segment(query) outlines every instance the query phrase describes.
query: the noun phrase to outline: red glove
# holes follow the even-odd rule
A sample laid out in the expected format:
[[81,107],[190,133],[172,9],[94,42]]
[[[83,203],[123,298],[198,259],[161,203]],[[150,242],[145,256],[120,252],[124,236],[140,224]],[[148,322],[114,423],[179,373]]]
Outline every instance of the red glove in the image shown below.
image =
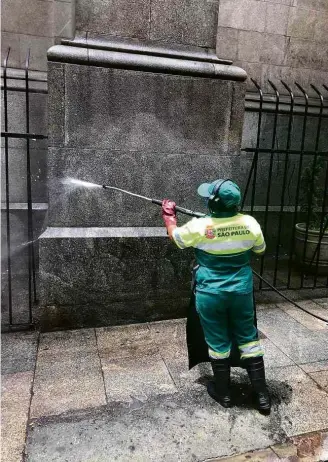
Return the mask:
[[164,221],[167,228],[173,225],[177,225],[176,208],[176,203],[170,200],[166,199],[164,199],[162,203],[162,216]]

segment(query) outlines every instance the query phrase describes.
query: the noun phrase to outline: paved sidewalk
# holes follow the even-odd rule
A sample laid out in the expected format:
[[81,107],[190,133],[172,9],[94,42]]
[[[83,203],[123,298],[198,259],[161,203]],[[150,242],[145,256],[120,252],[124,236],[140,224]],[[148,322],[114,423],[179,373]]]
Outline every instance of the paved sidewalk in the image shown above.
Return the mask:
[[[87,329],[39,334],[35,332],[2,334],[2,460],[6,462],[21,461],[25,451],[24,460],[31,462],[140,462],[184,462],[212,460],[249,461],[328,461],[328,329],[325,324],[285,303],[276,305],[262,305],[258,307],[258,322],[266,352],[267,377],[273,401],[272,414],[267,418],[252,409],[248,381],[244,370],[233,369],[233,391],[238,404],[228,411],[222,408],[207,395],[205,386],[211,371],[205,363],[188,372],[185,338],[185,319],[107,328]],[[328,299],[300,301],[308,310],[328,317]]]

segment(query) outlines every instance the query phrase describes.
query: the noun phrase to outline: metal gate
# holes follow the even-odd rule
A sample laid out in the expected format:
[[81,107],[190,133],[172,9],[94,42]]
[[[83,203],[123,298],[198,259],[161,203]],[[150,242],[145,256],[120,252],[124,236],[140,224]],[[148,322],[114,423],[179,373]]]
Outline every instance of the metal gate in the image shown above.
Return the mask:
[[[6,220],[2,220],[2,256],[1,260],[2,290],[2,327],[7,329],[30,327],[33,323],[33,308],[37,302],[37,272],[36,251],[34,231],[32,188],[31,152],[37,142],[48,137],[44,134],[31,132],[31,94],[47,94],[47,89],[36,87],[35,82],[46,82],[45,79],[35,79],[31,77],[29,68],[30,58],[30,51],[27,52],[24,71],[18,72],[11,72],[8,76],[9,67],[10,47],[5,57],[2,72],[2,103],[3,111],[1,136],[3,141],[2,150],[4,173],[2,178],[5,200],[2,201],[2,210]],[[15,149],[17,145],[18,144],[25,157],[15,168],[20,169],[25,163],[25,172],[20,179],[26,183],[26,196],[24,201],[18,203],[11,200],[11,192],[15,187],[12,177],[15,172],[10,169],[10,155]],[[22,221],[13,221],[13,212],[22,213]],[[19,244],[11,239],[18,233],[22,234]],[[12,307],[16,307],[21,303],[22,307],[19,313]],[[19,274],[13,273],[13,263],[17,259],[15,269]],[[16,95],[20,95],[17,101],[13,99]],[[24,229],[18,229],[21,225]]]
[[[260,222],[267,241],[267,252],[255,265],[256,270],[271,283],[281,289],[323,288],[328,286],[328,123],[328,88],[325,84],[320,89],[310,84],[311,93],[307,91],[296,81],[292,87],[283,81],[279,82],[279,86],[268,80],[268,88],[271,92],[264,93],[261,87],[255,80],[251,79],[257,91],[247,95],[245,123],[250,113],[256,129],[250,146],[242,147],[242,164],[249,166],[244,192],[243,210],[255,216]],[[258,288],[265,288],[260,280]],[[285,95],[279,94],[281,89]]]

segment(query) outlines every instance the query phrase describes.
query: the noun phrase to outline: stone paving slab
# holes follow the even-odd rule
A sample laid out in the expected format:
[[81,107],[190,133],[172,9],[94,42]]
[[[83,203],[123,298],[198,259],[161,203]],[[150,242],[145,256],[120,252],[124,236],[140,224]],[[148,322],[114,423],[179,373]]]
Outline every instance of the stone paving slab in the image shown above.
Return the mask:
[[328,434],[325,430],[320,432],[314,432],[307,434],[299,435],[290,439],[291,442],[296,448],[298,458],[297,460],[301,462],[326,462],[328,458]]
[[128,330],[126,326],[113,327],[97,328],[96,331],[97,341],[99,352],[101,358],[105,357],[120,358],[132,356],[142,356],[156,353],[158,348],[152,337],[151,332],[147,323],[141,324],[130,325]]
[[297,456],[297,447],[290,442],[286,442],[288,443],[284,443],[275,445],[271,448],[274,452],[279,458],[279,460],[282,460],[286,462],[292,462],[296,460]]
[[288,386],[285,396],[281,401],[278,406],[281,419],[281,429],[289,436],[320,430],[328,428],[328,394],[318,388],[308,375],[297,366],[289,366],[280,368],[267,369],[267,378],[270,390],[275,394],[275,388],[283,383]]
[[203,462],[282,462],[326,462],[328,458],[328,433],[324,431],[314,432],[290,438],[287,443],[276,444],[267,449],[249,452],[229,457],[207,459]]
[[264,338],[266,339],[261,339],[261,343],[264,348],[265,357],[264,355],[265,361],[266,368],[271,367],[278,367],[291,365],[295,364],[291,358],[290,358],[268,338]]
[[[272,303],[268,302],[269,298],[265,299],[266,301],[260,304],[256,304],[256,309],[259,313],[260,312],[264,310],[273,309],[277,309],[277,305],[276,303]],[[261,293],[261,298],[266,296],[266,294],[262,295]]]
[[325,361],[317,361],[319,362],[301,364],[299,365],[301,369],[302,369],[307,373],[324,371],[328,371],[328,360],[323,360]]
[[35,362],[36,361],[37,347],[38,332],[18,332],[14,333],[5,333],[1,334],[1,373],[6,374],[20,372],[30,371],[34,370]]
[[[272,416],[279,420],[279,427],[282,435],[290,436],[328,428],[328,394],[321,390],[311,378],[297,366],[293,366],[279,367],[266,369],[267,384],[272,398]],[[252,408],[252,406],[249,394],[250,390],[246,371],[241,369],[235,368],[232,375],[232,393],[237,404],[237,408]]]
[[[188,371],[188,356],[185,338],[185,329],[186,319],[161,322],[151,323],[149,326],[155,340],[159,345],[161,354],[177,387],[180,388],[201,387],[205,378],[212,375],[211,367],[209,363],[204,363]],[[265,350],[265,355],[266,367],[278,367],[296,364],[267,338],[261,340]]]
[[[284,290],[283,294],[290,299],[298,303],[299,301],[310,300],[315,301],[318,299],[327,302],[327,288],[315,289],[306,289],[298,290],[292,289]],[[256,300],[258,305],[262,304],[266,305],[272,303],[277,305],[283,302],[283,300],[281,296],[273,291],[264,291],[260,292],[256,292]],[[283,286],[286,282],[286,280],[283,280]]]
[[309,374],[312,379],[324,390],[328,393],[328,370],[324,371],[314,372]]
[[[185,343],[173,342],[169,344],[163,343],[163,350],[161,350],[161,354],[173,380],[178,388],[201,388],[206,380],[207,379],[212,376],[212,370],[209,363],[203,363],[193,368],[192,370],[188,370],[188,355]],[[267,368],[274,367],[279,367],[291,365],[295,365],[296,364],[268,339],[262,339],[261,341],[265,349],[265,363]]]
[[282,460],[273,452],[271,448],[269,448],[261,451],[249,452],[235,456],[229,457],[220,458],[208,459],[204,462],[278,462]]
[[321,300],[317,302],[313,300],[301,300],[301,301],[297,303],[311,312],[320,316],[326,319],[328,319],[328,305],[327,301],[325,302],[324,303],[324,299],[318,299]]
[[328,311],[328,298],[317,298],[312,300],[313,302],[323,306],[327,309],[327,313]]
[[[312,331],[323,331],[327,333],[327,340],[328,338],[328,333],[327,324],[322,321],[317,319],[309,314],[306,313],[288,303],[279,303],[279,308],[286,312],[290,316],[297,321],[307,328]],[[322,310],[316,305],[311,302],[306,304],[303,301],[303,305],[301,302],[300,306],[302,306],[315,314],[321,315],[320,314]],[[328,309],[326,315],[328,318]]]
[[[268,417],[260,415],[253,407],[247,373],[236,367],[232,372],[232,392],[236,405],[228,410],[223,409],[208,396],[205,388],[211,371],[209,364],[202,364],[189,371],[185,335],[185,319],[126,326],[50,333],[41,335],[37,363],[31,413],[32,421],[28,428],[27,461],[90,462],[126,461],[155,462],[199,462],[213,458],[249,456],[247,452],[270,447],[269,453],[281,458],[275,448],[289,437],[328,428],[328,395],[325,391],[328,371],[328,346],[324,331],[306,319],[307,326],[294,318],[285,310],[273,306],[263,309],[259,306],[259,327],[266,337],[262,339],[266,352],[267,379],[273,402],[272,414]],[[298,443],[300,452],[308,444],[306,438]],[[251,461],[260,456],[257,451],[245,460]],[[17,358],[21,355],[23,348],[17,349]],[[301,462],[315,462],[304,457]],[[29,397],[29,390],[25,389],[24,395]],[[316,303],[321,311],[323,304]],[[9,362],[15,362],[15,354]]]
[[180,319],[176,319],[165,321],[161,321],[149,323],[149,327],[153,341],[159,345],[170,343],[172,342],[185,344],[186,340],[186,318],[182,318]]
[[60,417],[42,421],[42,426],[36,421],[33,429],[28,436],[27,450],[29,455],[28,462],[74,462],[107,461],[133,462],[198,462],[208,458],[229,455],[239,452],[244,452],[260,447],[266,447],[276,442],[280,422],[279,415],[275,414],[268,418],[246,408],[225,410],[212,400],[204,389],[200,391],[189,391],[185,393],[175,393],[169,396],[159,396],[153,397],[145,402],[131,403],[132,405],[114,404],[103,410],[96,413],[87,412],[68,418]]
[[308,362],[315,362],[328,359],[328,344],[322,336],[320,332],[313,332],[292,318],[286,313],[279,309],[269,309],[262,311],[258,321],[258,327],[274,344],[296,363],[300,364]]
[[40,345],[36,368],[34,387],[34,394],[31,407],[31,417],[38,417],[62,413],[73,410],[100,406],[106,404],[106,399],[100,362],[97,350],[95,333],[93,329],[77,331],[69,331],[43,334],[40,340]]
[[202,382],[202,378],[205,377],[212,376],[212,371],[209,363],[203,363],[189,370],[188,359],[188,355],[186,345],[179,342],[180,343],[172,343],[169,345],[165,345],[165,348],[161,351],[161,355],[167,367],[174,382],[178,388],[186,389],[191,388],[198,389],[203,387]]
[[96,339],[94,329],[90,328],[91,329],[85,329],[61,331],[44,333],[40,334],[39,356],[44,354],[48,356],[51,355],[55,356],[64,354],[68,355],[72,353],[86,353],[96,351],[97,347]]
[[33,371],[26,371],[3,375],[1,379],[1,460],[4,462],[21,462],[25,443],[26,429],[31,393],[31,388],[33,377]]
[[[320,415],[317,409],[327,409],[327,394],[319,390],[311,379],[295,365],[268,369],[268,382],[274,401],[272,413],[269,417],[262,416],[252,409],[249,400],[229,410],[224,410],[208,397],[205,390],[188,390],[163,396],[148,396],[146,400],[135,400],[128,404],[114,403],[99,417],[102,411],[92,414],[79,415],[77,419],[59,417],[34,428],[29,437],[29,460],[41,462],[45,460],[60,461],[63,455],[58,453],[57,446],[65,448],[72,439],[72,435],[79,435],[75,446],[69,445],[69,453],[65,452],[65,461],[113,460],[126,461],[130,460],[151,461],[197,461],[212,457],[217,457],[268,446],[284,439],[286,433],[292,435],[327,426],[327,417]],[[245,373],[240,373],[241,382],[245,381]]]
[[211,366],[206,363],[199,365],[189,371],[188,356],[186,341],[186,318],[176,320],[164,321],[149,324],[149,326],[153,340],[158,346],[161,355],[177,388],[198,388],[202,389],[203,385],[201,383],[202,377],[212,375]]
[[322,448],[321,448],[319,460],[326,461],[328,460],[328,431],[324,432],[321,432],[322,438]]
[[175,393],[177,391],[175,385],[165,364],[159,354],[145,356],[129,357],[114,359],[106,358],[102,355],[102,367],[106,391],[108,402],[131,402],[136,399],[142,401],[146,401],[150,396]]

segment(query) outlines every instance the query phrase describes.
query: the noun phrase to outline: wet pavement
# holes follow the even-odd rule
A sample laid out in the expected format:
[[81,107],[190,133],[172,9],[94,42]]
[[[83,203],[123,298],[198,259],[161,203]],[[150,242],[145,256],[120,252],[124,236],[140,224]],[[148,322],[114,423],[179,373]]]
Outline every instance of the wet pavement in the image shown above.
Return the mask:
[[[272,395],[273,406],[270,417],[263,416],[253,409],[248,378],[243,370],[237,368],[232,371],[232,390],[236,405],[230,409],[223,409],[207,395],[205,386],[212,372],[206,363],[188,371],[184,319],[115,327],[56,332],[40,334],[36,332],[8,333],[2,335],[2,461],[11,462],[24,460],[31,462],[94,462],[129,461],[183,462],[213,460],[247,461],[315,461],[328,460],[328,329],[325,324],[286,303],[258,305],[258,324],[265,348],[268,385]],[[309,310],[320,315],[328,316],[328,298],[298,302]]]

